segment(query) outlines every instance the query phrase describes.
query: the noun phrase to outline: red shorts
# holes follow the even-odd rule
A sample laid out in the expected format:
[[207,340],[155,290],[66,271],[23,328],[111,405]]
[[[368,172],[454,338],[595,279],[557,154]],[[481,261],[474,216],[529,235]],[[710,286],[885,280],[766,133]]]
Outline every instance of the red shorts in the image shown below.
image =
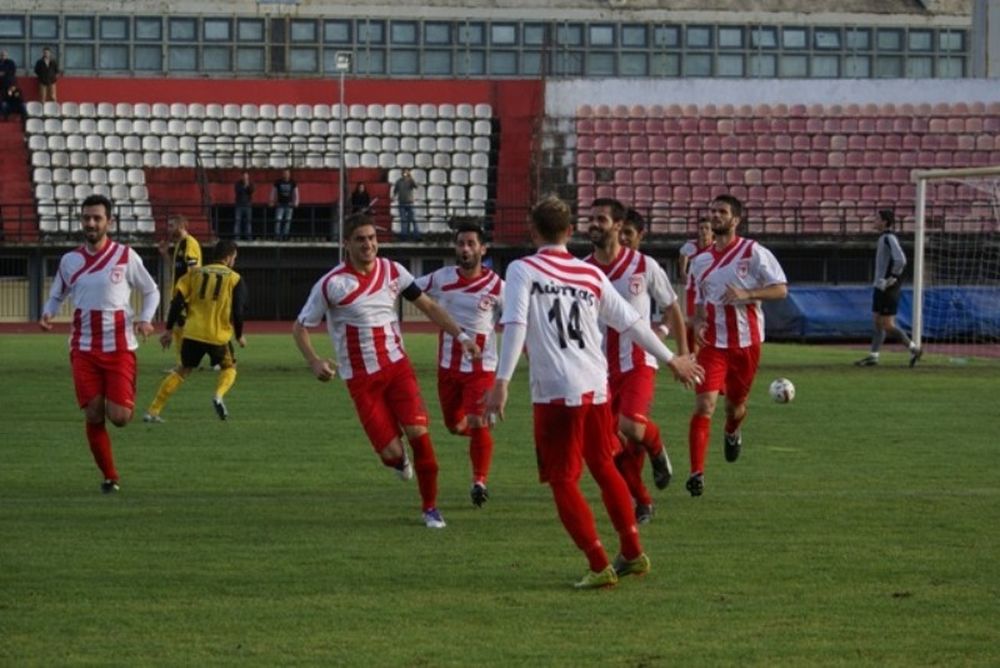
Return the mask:
[[611,409],[614,416],[621,415],[635,422],[646,423],[653,398],[655,386],[655,369],[647,366],[640,366],[630,371],[611,375],[609,379],[609,388],[612,400]]
[[736,405],[744,403],[749,395],[758,366],[761,349],[759,345],[742,348],[725,349],[707,345],[698,351],[697,361],[705,370],[705,381],[696,387],[696,392],[700,394],[705,392],[720,391],[724,393],[729,401]]
[[136,379],[136,357],[133,351],[107,352],[96,352],[73,350],[70,354],[72,371],[75,389],[79,406],[83,408],[98,396],[103,396],[108,401],[133,410],[135,403]]
[[400,426],[426,426],[428,422],[427,412],[421,396],[414,371],[408,359],[404,359],[372,375],[354,377],[346,381],[349,392],[355,405],[364,430],[376,452],[380,452],[402,433]]
[[483,416],[483,407],[481,401],[485,394],[493,385],[495,378],[495,372],[484,371],[467,373],[438,367],[438,395],[445,423],[451,432],[462,420],[466,415]]
[[555,404],[534,404],[534,437],[540,482],[547,483],[555,480],[576,481],[580,479],[584,460],[591,468],[603,459],[613,458],[621,448],[609,403],[569,406]]

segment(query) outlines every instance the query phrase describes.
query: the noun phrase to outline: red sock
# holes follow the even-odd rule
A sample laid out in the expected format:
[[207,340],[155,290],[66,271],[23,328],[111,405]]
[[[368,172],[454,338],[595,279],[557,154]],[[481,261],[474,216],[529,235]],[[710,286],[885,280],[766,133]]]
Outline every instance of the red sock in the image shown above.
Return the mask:
[[111,447],[111,441],[104,422],[98,423],[86,422],[86,431],[88,443],[94,459],[106,479],[118,481],[118,474],[114,464]]
[[689,449],[691,473],[702,473],[704,469],[705,457],[708,445],[711,424],[711,420],[709,416],[695,414],[691,416],[689,431]]
[[645,505],[649,505],[652,501],[650,494],[642,481],[642,472],[646,455],[642,445],[632,442],[628,442],[621,453],[615,457],[615,464],[622,477],[625,481],[632,498]]
[[587,464],[590,471],[601,490],[602,500],[614,527],[619,537],[622,555],[627,559],[634,559],[642,553],[631,496],[627,485],[610,459],[603,459],[594,466]]
[[559,516],[564,527],[577,547],[585,554],[591,571],[598,572],[603,570],[610,564],[607,555],[599,539],[593,514],[576,482],[568,481],[551,481],[550,485]]
[[652,421],[647,421],[646,423],[644,435],[641,442],[645,449],[651,456],[655,456],[659,455],[663,448],[660,431],[659,427]]
[[418,437],[410,437],[409,442],[413,452],[414,460],[414,468],[424,511],[429,510],[436,507],[438,465],[436,459],[434,450],[429,433],[425,433]]
[[469,452],[472,468],[474,481],[485,484],[488,476],[493,450],[493,440],[490,430],[485,427],[477,427],[470,430],[471,438],[469,448]]
[[726,433],[733,434],[737,431],[746,417],[747,413],[744,409],[742,416],[738,418],[734,418],[727,416],[724,429]]

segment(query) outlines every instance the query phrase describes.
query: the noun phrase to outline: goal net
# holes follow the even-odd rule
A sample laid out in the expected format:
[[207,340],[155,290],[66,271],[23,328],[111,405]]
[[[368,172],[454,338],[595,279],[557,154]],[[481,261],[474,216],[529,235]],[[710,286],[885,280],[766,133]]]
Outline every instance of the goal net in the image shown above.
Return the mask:
[[913,296],[913,340],[927,351],[947,355],[957,359],[973,356],[1000,357],[1000,166],[915,172],[916,190]]

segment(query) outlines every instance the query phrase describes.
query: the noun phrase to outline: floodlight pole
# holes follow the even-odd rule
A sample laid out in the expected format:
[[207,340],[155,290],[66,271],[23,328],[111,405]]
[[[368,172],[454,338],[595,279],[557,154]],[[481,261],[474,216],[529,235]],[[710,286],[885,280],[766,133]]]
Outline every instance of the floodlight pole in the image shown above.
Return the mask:
[[337,52],[335,62],[339,75],[339,154],[338,187],[339,192],[338,201],[338,254],[341,262],[345,261],[344,244],[344,222],[345,208],[344,203],[346,184],[345,146],[344,148],[345,136],[346,109],[345,100],[345,76],[351,65],[351,54],[347,52]]

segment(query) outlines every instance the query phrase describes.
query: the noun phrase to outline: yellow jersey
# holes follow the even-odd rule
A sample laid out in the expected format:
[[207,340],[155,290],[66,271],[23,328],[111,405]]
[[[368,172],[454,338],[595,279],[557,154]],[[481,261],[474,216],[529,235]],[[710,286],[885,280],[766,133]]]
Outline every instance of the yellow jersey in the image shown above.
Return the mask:
[[[227,344],[233,337],[242,336],[242,312],[245,301],[245,288],[238,273],[224,264],[210,264],[201,267],[189,269],[177,284],[177,299],[182,299],[187,313],[183,337],[215,345]],[[173,324],[174,312],[173,307],[168,327]]]
[[190,270],[201,266],[202,262],[202,254],[200,244],[192,235],[189,234],[175,244],[173,254],[172,276],[171,285],[176,286],[180,279]]

